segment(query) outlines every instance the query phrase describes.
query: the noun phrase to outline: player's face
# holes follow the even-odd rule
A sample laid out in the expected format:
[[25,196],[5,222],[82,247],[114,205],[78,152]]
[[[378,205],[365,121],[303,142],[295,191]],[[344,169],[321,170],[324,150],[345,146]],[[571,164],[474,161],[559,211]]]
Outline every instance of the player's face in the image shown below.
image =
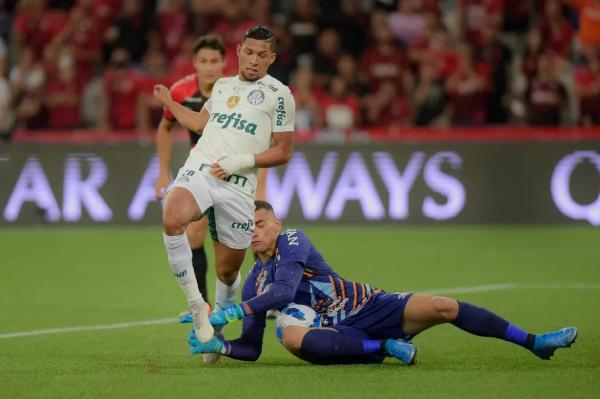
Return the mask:
[[196,54],[193,59],[195,68],[199,76],[200,82],[206,84],[214,84],[222,75],[224,65],[224,59],[220,52],[217,50],[209,48],[201,48]]
[[269,43],[265,41],[248,38],[237,47],[237,53],[239,61],[239,73],[242,80],[251,81],[257,80],[265,76],[270,65],[275,61],[276,55],[274,51],[272,51]]
[[259,254],[267,252],[274,247],[281,227],[281,223],[280,219],[276,218],[274,214],[264,209],[260,209],[255,212],[255,223],[251,245],[253,251]]

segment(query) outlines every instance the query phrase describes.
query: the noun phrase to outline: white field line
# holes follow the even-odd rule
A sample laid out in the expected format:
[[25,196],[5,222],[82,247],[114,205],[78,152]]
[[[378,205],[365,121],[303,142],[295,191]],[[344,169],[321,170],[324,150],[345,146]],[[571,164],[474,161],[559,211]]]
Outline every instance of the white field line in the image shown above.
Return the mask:
[[[445,288],[417,291],[420,293],[424,293],[440,295],[473,293],[515,289],[573,289],[577,290],[600,289],[600,284],[572,283],[501,283],[495,284],[464,287]],[[175,323],[179,320],[176,318],[163,318],[161,319],[127,322],[110,324],[57,328],[17,332],[0,334],[0,339],[17,338],[31,336],[76,332],[106,330],[111,330],[150,325],[155,325]]]

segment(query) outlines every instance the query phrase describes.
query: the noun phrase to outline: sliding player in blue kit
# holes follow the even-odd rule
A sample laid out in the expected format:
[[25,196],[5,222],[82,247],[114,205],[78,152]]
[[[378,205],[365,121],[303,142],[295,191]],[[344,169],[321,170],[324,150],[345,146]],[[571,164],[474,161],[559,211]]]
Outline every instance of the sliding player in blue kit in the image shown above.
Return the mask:
[[281,222],[275,215],[270,204],[264,201],[256,201],[255,226],[251,244],[258,257],[244,284],[242,302],[211,314],[210,321],[213,326],[222,326],[234,320],[243,319],[243,330],[240,338],[228,341],[215,337],[207,343],[201,343],[192,332],[188,340],[192,353],[219,353],[233,359],[255,361],[261,354],[266,311],[293,303],[309,306],[316,311],[321,320],[321,327],[288,326],[283,331],[281,339],[285,348],[301,359],[318,364],[379,363],[386,357],[394,357],[407,364],[415,363],[416,348],[409,340],[419,333],[435,325],[449,323],[474,335],[498,338],[526,348],[542,359],[550,359],[556,349],[572,346],[577,336],[577,328],[569,327],[539,335],[528,333],[486,309],[445,297],[406,293],[389,293],[366,284],[345,280],[331,268],[305,234],[296,230],[287,230],[280,234]]

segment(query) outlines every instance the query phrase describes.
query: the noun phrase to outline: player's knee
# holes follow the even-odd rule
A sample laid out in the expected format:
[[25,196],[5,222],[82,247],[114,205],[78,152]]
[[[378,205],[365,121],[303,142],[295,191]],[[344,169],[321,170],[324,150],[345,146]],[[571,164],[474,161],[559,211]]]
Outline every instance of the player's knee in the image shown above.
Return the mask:
[[299,353],[301,350],[302,341],[308,329],[304,328],[295,326],[288,326],[283,330],[282,337],[282,345],[289,351],[293,353]]
[[186,228],[186,223],[180,218],[176,215],[170,212],[166,212],[163,216],[163,229],[166,234],[171,235],[179,235],[184,233]]
[[228,268],[218,267],[217,265],[216,272],[217,278],[222,282],[229,285],[233,284],[236,280],[238,272],[238,271]]
[[445,297],[435,296],[431,298],[431,305],[433,310],[440,319],[446,322],[450,322],[456,319],[458,312],[458,304],[456,300]]

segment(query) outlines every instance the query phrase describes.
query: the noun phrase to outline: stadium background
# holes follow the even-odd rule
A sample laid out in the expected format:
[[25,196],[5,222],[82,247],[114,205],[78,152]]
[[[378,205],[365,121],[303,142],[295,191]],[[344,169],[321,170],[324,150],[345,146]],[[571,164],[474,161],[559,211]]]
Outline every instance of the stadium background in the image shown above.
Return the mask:
[[[400,393],[417,397],[464,396],[593,397],[599,388],[600,312],[600,163],[600,1],[503,0],[403,1],[97,0],[0,0],[0,383],[5,397],[123,397],[209,394],[243,397],[261,390],[267,398],[294,394],[389,397]],[[451,327],[441,327],[414,340],[421,350],[418,365],[409,369],[390,362],[380,366],[310,367],[288,356],[268,332],[262,360],[255,366],[227,360],[209,369],[186,353],[184,328],[173,322],[184,301],[169,272],[160,238],[160,204],[153,199],[153,182],[158,170],[152,140],[162,110],[150,95],[153,83],[169,83],[192,71],[188,49],[196,36],[213,31],[222,35],[228,47],[226,74],[236,73],[235,46],[245,29],[258,23],[270,26],[279,40],[278,59],[269,72],[293,89],[297,105],[296,147],[291,164],[270,171],[268,195],[287,224],[304,228],[341,275],[391,290],[413,290],[444,294],[481,304],[536,332],[574,323],[582,332],[573,350],[560,352],[552,362],[541,362],[506,344],[465,336]],[[172,170],[186,158],[186,133],[179,130]],[[114,49],[127,49],[131,62],[116,62]]]

